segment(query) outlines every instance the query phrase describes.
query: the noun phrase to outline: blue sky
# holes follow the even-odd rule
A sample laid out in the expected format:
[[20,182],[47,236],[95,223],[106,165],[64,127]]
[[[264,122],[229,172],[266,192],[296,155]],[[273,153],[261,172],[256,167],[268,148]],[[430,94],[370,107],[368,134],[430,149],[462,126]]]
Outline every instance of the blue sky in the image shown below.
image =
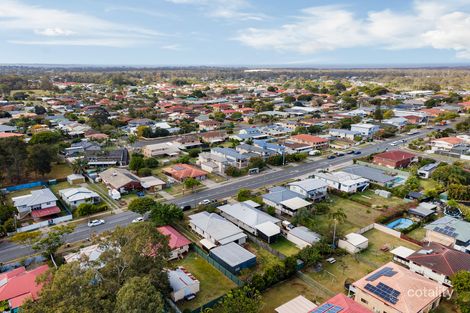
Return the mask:
[[439,0],[391,1],[363,0],[348,1],[258,0],[89,0],[71,1],[43,0],[39,1],[25,0],[0,0],[0,63],[94,64],[111,65],[287,65],[295,66],[318,65],[470,64],[470,0]]

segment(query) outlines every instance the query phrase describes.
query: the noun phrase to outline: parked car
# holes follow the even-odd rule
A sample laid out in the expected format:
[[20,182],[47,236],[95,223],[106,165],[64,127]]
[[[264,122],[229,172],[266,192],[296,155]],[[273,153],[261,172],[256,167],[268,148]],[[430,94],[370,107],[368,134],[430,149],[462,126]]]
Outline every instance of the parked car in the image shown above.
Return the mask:
[[88,227],[93,227],[101,225],[105,223],[105,221],[101,219],[99,220],[92,220],[88,222]]
[[327,262],[331,264],[332,264],[336,263],[336,259],[332,257],[325,260],[327,261]]
[[337,157],[341,157],[344,156],[344,153],[338,152],[336,154]]
[[355,151],[353,150],[349,151],[348,150],[347,154],[355,154]]
[[211,203],[212,201],[208,199],[205,199],[201,201],[197,204],[202,205],[207,205]]
[[334,155],[330,155],[326,158],[329,159],[335,159],[335,156]]
[[192,209],[191,208],[191,206],[189,205],[184,205],[186,206],[181,206],[181,209],[184,211]]
[[134,223],[143,222],[144,220],[144,218],[142,217],[138,217],[134,219],[133,218],[132,223]]
[[354,153],[355,155],[359,155],[363,152],[359,151],[355,151]]

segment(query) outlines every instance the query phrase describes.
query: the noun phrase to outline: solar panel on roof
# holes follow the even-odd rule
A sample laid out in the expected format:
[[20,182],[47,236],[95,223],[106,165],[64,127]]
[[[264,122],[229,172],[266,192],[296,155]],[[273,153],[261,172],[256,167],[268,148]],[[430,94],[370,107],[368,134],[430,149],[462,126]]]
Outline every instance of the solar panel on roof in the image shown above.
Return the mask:
[[398,302],[398,297],[400,294],[400,292],[382,283],[380,283],[376,286],[374,286],[370,284],[366,284],[365,289],[378,296],[384,300],[390,303],[395,304]]
[[311,313],[337,313],[343,310],[343,308],[339,306],[328,303],[326,303],[324,304],[310,312]]
[[368,281],[374,281],[382,276],[393,277],[393,276],[398,273],[394,271],[393,270],[391,267],[385,267],[373,274],[366,279]]

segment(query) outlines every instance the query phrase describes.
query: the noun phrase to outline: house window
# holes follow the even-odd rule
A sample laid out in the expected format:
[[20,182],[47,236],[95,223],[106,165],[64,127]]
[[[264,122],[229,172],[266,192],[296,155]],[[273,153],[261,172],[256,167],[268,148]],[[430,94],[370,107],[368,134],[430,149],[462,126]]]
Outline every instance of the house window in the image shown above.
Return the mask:
[[362,298],[359,300],[363,303],[368,304],[368,301]]

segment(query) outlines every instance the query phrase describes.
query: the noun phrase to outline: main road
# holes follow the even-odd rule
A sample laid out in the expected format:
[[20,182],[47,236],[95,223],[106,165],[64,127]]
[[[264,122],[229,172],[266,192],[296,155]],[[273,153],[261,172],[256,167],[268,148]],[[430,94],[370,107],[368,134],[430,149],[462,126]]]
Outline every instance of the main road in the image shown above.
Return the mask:
[[[361,156],[347,154],[341,157],[337,157],[334,159],[323,159],[291,166],[287,166],[274,172],[262,173],[244,178],[231,182],[223,183],[215,187],[169,201],[181,206],[188,205],[194,206],[203,199],[219,199],[235,195],[242,188],[251,190],[306,175],[320,169],[324,169],[338,165],[359,157],[365,156],[392,148],[391,143],[398,140],[406,139],[407,141],[422,137],[432,131],[431,129],[423,129],[420,133],[413,135],[404,135],[388,140],[371,144],[356,150],[361,152]],[[128,224],[139,215],[132,212],[126,211],[103,218],[106,224],[91,228],[85,223],[77,225],[73,233],[69,234],[66,238],[66,242],[70,243],[87,239],[94,233],[98,234],[108,230],[112,230],[117,226],[123,226]],[[5,240],[0,243],[0,263],[4,263],[31,255],[35,252],[28,246],[20,245]],[[437,127],[433,129],[442,129],[446,127]]]

